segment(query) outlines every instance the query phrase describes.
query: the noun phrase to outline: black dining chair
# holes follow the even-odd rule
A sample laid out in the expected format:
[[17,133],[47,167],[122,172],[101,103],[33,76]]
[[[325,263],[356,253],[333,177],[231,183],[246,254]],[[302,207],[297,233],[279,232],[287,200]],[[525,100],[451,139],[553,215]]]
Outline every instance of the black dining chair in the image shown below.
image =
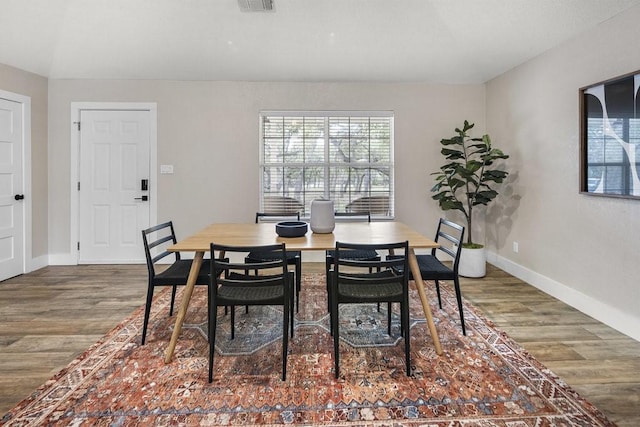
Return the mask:
[[[172,221],[168,221],[141,231],[142,235],[148,272],[148,285],[145,309],[141,345],[145,344],[147,330],[154,291],[157,286],[172,286],[172,290],[169,315],[173,314],[177,286],[186,285],[192,263],[192,259],[182,259],[180,252],[169,252],[165,248],[177,243],[174,227]],[[204,259],[197,278],[196,285],[208,285],[209,281],[210,259]],[[173,261],[169,266],[164,265],[173,257]]]
[[[380,256],[378,252],[372,249],[361,249],[359,250],[343,251],[343,257],[355,260],[375,261],[380,260]],[[368,212],[335,212],[336,220],[341,220],[364,221],[371,222],[371,214]],[[329,291],[329,283],[328,281],[329,273],[335,261],[335,249],[326,250],[325,263],[325,269],[327,280],[327,291]],[[330,305],[328,301],[328,310],[330,310]]]
[[[217,319],[217,306],[231,307],[231,315],[234,316],[234,308],[237,304],[241,306],[264,305],[279,305],[283,307],[282,344],[282,380],[286,380],[289,326],[292,338],[294,333],[293,298],[294,291],[293,274],[288,272],[287,267],[288,262],[284,243],[264,246],[228,246],[211,243],[211,252],[221,251],[228,255],[226,259],[213,259],[211,263],[210,283],[208,290],[209,322],[208,327],[209,349],[209,382],[213,381],[213,366],[215,347]],[[271,259],[248,263],[230,261],[247,252],[266,253],[272,254]],[[234,318],[231,322],[231,337],[235,338],[234,325]],[[247,274],[247,271],[257,271],[257,274]]]
[[[459,311],[461,326],[464,335],[466,335],[462,299],[459,278],[458,269],[463,240],[466,227],[442,218],[439,221],[434,240],[440,246],[431,250],[431,254],[420,255],[416,255],[417,262],[423,280],[432,280],[435,284],[438,298],[439,308],[442,309],[442,305],[440,287],[440,281],[445,280],[449,280],[453,281]],[[436,255],[441,254],[450,261],[450,265],[442,262]],[[410,279],[413,280],[413,275],[410,273]]]
[[[357,244],[336,242],[334,265],[329,277],[330,286],[329,299],[331,308],[330,313],[330,322],[334,343],[335,378],[339,378],[339,305],[343,304],[394,303],[400,303],[401,321],[401,326],[400,330],[404,340],[406,369],[407,376],[411,375],[408,279],[406,273],[408,269],[408,241],[395,243],[379,244]],[[349,255],[352,250],[366,250],[389,251],[395,255],[384,260],[362,260],[342,256]],[[387,332],[391,335],[391,310],[388,310],[387,323]],[[397,250],[403,254],[396,254]]]
[[[301,289],[301,251],[287,251],[287,264],[295,266],[295,279],[296,301],[296,311],[299,311],[299,293]],[[272,219],[276,218],[284,220],[290,220],[294,219],[299,221],[300,217],[299,212],[295,213],[287,212],[280,213],[272,212],[256,212],[255,221],[256,224],[265,219]],[[254,263],[266,261],[279,257],[279,254],[272,254],[268,252],[260,252],[252,251],[246,256],[245,261],[247,263]]]

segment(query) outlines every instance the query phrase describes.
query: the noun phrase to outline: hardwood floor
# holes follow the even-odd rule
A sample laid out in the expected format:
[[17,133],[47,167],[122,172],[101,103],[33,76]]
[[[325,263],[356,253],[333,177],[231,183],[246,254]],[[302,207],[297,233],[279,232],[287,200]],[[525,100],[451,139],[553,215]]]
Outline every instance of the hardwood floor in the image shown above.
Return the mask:
[[[143,304],[146,290],[146,267],[142,265],[92,265],[88,266],[51,266],[0,283],[0,414],[6,412],[127,316],[136,308]],[[498,269],[489,266],[487,276],[482,279],[461,279],[463,296],[537,358],[619,425],[628,427],[640,425],[640,343],[604,325]],[[324,263],[305,263],[302,270],[324,272]]]

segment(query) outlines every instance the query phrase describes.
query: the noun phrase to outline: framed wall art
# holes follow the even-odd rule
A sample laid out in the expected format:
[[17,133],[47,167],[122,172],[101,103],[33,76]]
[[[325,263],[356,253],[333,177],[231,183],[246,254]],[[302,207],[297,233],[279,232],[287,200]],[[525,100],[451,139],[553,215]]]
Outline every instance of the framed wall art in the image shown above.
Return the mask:
[[581,119],[580,128],[580,193],[617,197],[636,198],[640,199],[640,71],[580,89],[580,115]]

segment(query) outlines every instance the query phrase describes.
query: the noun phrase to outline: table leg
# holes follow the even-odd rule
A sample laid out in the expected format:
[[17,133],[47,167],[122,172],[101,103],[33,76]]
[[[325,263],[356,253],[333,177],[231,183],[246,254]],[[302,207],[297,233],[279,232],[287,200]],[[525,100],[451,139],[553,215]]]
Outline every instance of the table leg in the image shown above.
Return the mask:
[[197,279],[203,260],[204,252],[196,252],[190,271],[178,314],[177,315],[176,321],[170,342],[165,355],[165,363],[170,363],[173,355],[184,320]]
[[434,344],[437,354],[440,355],[443,353],[439,339],[425,291],[423,281],[418,263],[413,248],[409,248],[409,252],[408,261],[422,305],[425,316]]

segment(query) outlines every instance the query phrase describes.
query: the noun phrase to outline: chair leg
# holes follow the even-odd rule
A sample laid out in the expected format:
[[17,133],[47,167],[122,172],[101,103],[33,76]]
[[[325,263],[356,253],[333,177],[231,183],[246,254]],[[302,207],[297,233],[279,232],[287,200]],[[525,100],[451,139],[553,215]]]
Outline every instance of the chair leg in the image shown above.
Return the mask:
[[326,280],[327,294],[327,311],[331,313],[331,307],[332,309],[330,298],[329,299],[330,293],[330,289],[329,280],[330,270],[333,263],[333,259],[327,255],[325,263]]
[[454,277],[454,287],[455,289],[458,306],[463,334],[464,335],[466,336],[466,330],[464,320],[463,307],[460,286],[458,277]]
[[[290,324],[290,332],[292,338],[294,335],[294,298],[294,291],[293,287],[290,287],[289,298],[289,304],[290,310],[289,308]],[[291,273],[289,273],[289,279],[291,279]]]
[[[283,306],[283,335],[282,358],[282,381],[286,380],[287,361],[288,349],[289,320],[291,315],[290,311],[292,307],[291,301],[286,297]],[[291,331],[293,335],[293,327]]]
[[173,315],[175,298],[177,290],[177,285],[173,285],[172,290],[172,294],[170,306],[170,310],[169,315],[171,316]]
[[334,330],[333,331],[334,322],[333,307],[333,303],[331,294],[330,289],[331,291],[331,284],[329,283],[329,279],[327,279],[328,284],[327,285],[327,293],[328,309],[330,316],[330,325],[329,329],[330,331],[330,335],[333,336]]
[[230,311],[231,309],[231,339],[234,339],[235,335],[235,306],[231,306]]
[[406,301],[401,303],[401,320],[402,328],[404,331],[405,351],[406,367],[406,371],[407,377],[411,375],[410,347],[410,339],[409,318],[408,301]]
[[338,303],[332,303],[330,318],[331,316],[331,326],[334,343],[334,363],[335,379],[339,378],[339,334]]
[[147,294],[144,317],[142,336],[141,345],[145,344],[147,330],[150,313],[151,305],[153,297],[154,287],[152,284],[149,284]]
[[299,302],[300,300],[299,295],[301,291],[301,268],[302,270],[301,261],[301,257],[297,257],[299,258],[296,258],[295,271],[296,291],[295,289],[296,301],[296,312],[299,312]]
[[439,308],[442,309],[441,294],[440,289],[439,280],[435,279],[437,280],[434,280],[436,286],[437,296],[438,296]]
[[[388,302],[387,307],[387,311],[388,329],[388,335],[391,336],[391,323],[392,319],[391,312],[392,314],[391,306],[391,302]],[[380,305],[380,303],[378,303],[378,308]]]
[[217,320],[217,306],[215,306],[210,295],[209,295],[208,299],[209,303],[208,305],[209,315],[208,329],[209,349],[209,374],[208,381],[211,383],[213,379],[213,367],[215,347],[215,343]]

